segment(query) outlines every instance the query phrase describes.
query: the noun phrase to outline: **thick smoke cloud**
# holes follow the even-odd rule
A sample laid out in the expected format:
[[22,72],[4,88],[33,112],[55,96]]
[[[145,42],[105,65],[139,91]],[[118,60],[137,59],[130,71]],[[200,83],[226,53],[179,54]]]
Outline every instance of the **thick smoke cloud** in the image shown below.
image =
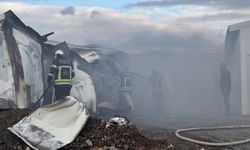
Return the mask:
[[[123,13],[107,8],[83,8],[79,7],[73,8],[65,8],[52,6],[26,5],[19,3],[0,3],[0,14],[11,8],[24,23],[32,27],[40,33],[43,34],[54,31],[55,35],[49,37],[50,39],[83,45],[86,44],[98,44],[104,47],[108,47],[129,52],[138,52],[131,54],[130,69],[138,75],[134,77],[137,83],[133,83],[134,87],[139,91],[134,91],[136,102],[141,114],[146,117],[159,108],[154,107],[155,102],[151,94],[152,89],[147,80],[151,73],[155,69],[161,73],[165,81],[163,81],[164,91],[164,101],[163,103],[166,107],[166,114],[171,113],[183,113],[190,112],[194,113],[201,112],[222,112],[223,102],[220,98],[219,84],[219,70],[218,65],[223,59],[223,52],[224,34],[218,34],[217,30],[213,28],[220,25],[219,29],[226,29],[229,24],[223,21],[243,16],[250,12],[222,12],[209,8],[202,9],[195,7],[196,10],[172,14],[168,12],[162,12],[166,18],[159,20],[149,17],[145,8],[142,13],[134,12]],[[195,2],[200,5],[204,5],[208,2],[202,1],[184,1],[181,2]],[[172,2],[178,2],[173,0]]]
[[213,14],[208,14],[204,15],[197,17],[199,16],[193,17],[189,17],[182,21],[203,21],[201,20],[208,21],[214,21],[229,20],[243,18],[250,15],[250,12],[223,12],[219,13]]
[[[136,52],[148,50],[177,51],[222,51],[223,47],[224,35],[219,34],[214,30],[209,29],[209,26],[201,26],[201,22],[196,26],[191,22],[181,20],[182,18],[158,21],[150,20],[146,14],[136,13],[132,14],[122,13],[116,11],[112,9],[104,8],[73,8],[69,7],[65,8],[52,6],[27,5],[20,3],[12,3],[2,2],[1,5],[0,13],[3,13],[11,8],[18,17],[26,24],[32,27],[40,33],[45,34],[54,30],[55,34],[48,38],[53,40],[64,41],[68,41],[68,42],[82,45],[91,43],[100,45],[129,52]],[[62,15],[62,8],[64,11],[64,15]]]
[[69,7],[67,7],[63,9],[60,13],[63,15],[75,15],[75,8],[71,6]]
[[161,7],[180,6],[194,6],[192,5],[199,6],[209,6],[214,7],[227,9],[231,8],[232,9],[236,9],[249,8],[250,6],[250,1],[248,0],[239,0],[241,1],[233,0],[195,0],[157,0],[153,1],[146,1],[130,4],[129,4],[125,7],[129,8],[136,7]]

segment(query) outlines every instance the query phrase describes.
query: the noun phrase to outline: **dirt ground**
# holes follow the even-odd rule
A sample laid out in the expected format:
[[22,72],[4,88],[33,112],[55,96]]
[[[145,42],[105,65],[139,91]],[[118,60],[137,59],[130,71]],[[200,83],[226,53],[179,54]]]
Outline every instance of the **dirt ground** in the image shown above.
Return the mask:
[[[158,120],[151,120],[145,117],[143,118],[130,118],[130,122],[128,125],[120,126],[114,123],[107,127],[106,126],[108,120],[104,119],[90,118],[87,124],[72,143],[60,149],[63,150],[92,149],[96,150],[111,149],[113,150],[118,149],[154,149],[156,150],[161,149],[184,150],[215,150],[224,149],[229,150],[233,149],[238,150],[250,149],[250,144],[231,147],[225,147],[221,148],[217,147],[208,147],[187,142],[176,138],[174,134],[176,129],[194,127],[216,126],[250,124],[250,116],[224,115],[214,115],[170,115]],[[0,112],[0,149],[6,150],[10,149],[25,150],[28,146],[8,130],[6,129],[14,124],[30,113],[30,110],[11,110],[9,111],[4,111]],[[214,131],[206,132],[208,131],[185,133],[186,136],[214,142],[225,142],[237,140],[242,140],[250,137],[250,131],[246,129],[243,130],[237,129],[235,130],[230,130]]]
[[[189,128],[202,127],[212,127],[240,125],[250,125],[250,116],[234,115],[215,114],[185,115],[171,115],[163,117],[157,120],[151,120],[144,118],[136,119],[134,123],[136,124],[139,130],[143,135],[152,139],[168,139],[168,142],[173,144],[176,149],[189,149],[192,147],[184,147],[188,142],[183,143],[183,141],[176,138],[174,134],[177,129]],[[203,131],[196,131],[184,133],[185,136],[194,138],[195,139],[210,142],[229,142],[241,140],[250,139],[250,129],[229,129],[225,130]],[[218,150],[216,149],[237,150],[250,150],[250,143],[248,144],[240,145],[228,147],[208,147],[204,146],[203,148],[207,149],[211,149]]]

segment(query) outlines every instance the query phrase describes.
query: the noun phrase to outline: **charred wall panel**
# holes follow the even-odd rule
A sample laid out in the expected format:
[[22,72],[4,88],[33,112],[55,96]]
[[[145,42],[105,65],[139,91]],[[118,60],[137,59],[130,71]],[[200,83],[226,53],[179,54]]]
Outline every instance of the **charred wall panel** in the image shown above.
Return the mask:
[[8,21],[9,20],[4,20],[2,28],[3,28],[5,39],[6,37],[6,40],[8,52],[9,55],[12,68],[14,83],[15,87],[16,99],[16,103],[18,108],[26,108],[28,104],[27,103],[27,97],[25,84],[24,79],[24,74],[22,62],[20,53],[17,46],[16,41],[13,35],[13,29],[11,25]]
[[[47,78],[48,76],[50,67],[53,60],[54,59],[55,47],[51,45],[43,44],[42,47],[43,52],[42,55],[42,62],[43,74],[43,78],[44,92],[48,87]],[[51,103],[53,88],[50,88],[46,94],[44,96],[43,105],[46,105]]]
[[43,92],[43,87],[42,80],[43,82],[42,75],[42,63],[41,56],[42,52],[41,45],[36,41],[27,35],[27,34],[20,31],[14,28],[13,29],[13,34],[17,44],[21,57],[23,67],[25,84],[26,85],[27,101],[28,102],[30,107],[35,103],[36,103]]
[[13,90],[14,83],[12,75],[12,67],[11,65],[7,47],[7,44],[5,38],[4,33],[2,29],[2,22],[0,22],[0,85],[1,83],[0,92],[0,97],[1,95],[0,104],[0,109],[8,109],[12,107],[15,102],[16,98],[15,97],[15,90]]

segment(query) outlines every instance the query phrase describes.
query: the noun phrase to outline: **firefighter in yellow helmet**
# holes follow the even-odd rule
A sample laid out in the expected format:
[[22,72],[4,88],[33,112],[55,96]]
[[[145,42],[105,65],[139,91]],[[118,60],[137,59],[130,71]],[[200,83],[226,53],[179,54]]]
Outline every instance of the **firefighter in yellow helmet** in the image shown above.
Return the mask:
[[53,60],[48,77],[47,82],[48,80],[48,84],[54,84],[56,100],[58,100],[66,96],[68,96],[70,95],[70,91],[72,87],[72,79],[75,75],[72,61],[68,59],[64,56],[64,52],[61,50],[57,50],[55,53],[55,60]]

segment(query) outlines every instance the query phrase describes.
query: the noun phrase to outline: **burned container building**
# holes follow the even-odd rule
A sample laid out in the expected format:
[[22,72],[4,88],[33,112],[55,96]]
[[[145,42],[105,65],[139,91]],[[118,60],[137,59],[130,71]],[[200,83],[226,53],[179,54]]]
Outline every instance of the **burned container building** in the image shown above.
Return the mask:
[[37,101],[43,92],[43,84],[39,84],[43,82],[43,79],[41,58],[42,50],[41,43],[47,40],[31,28],[25,25],[12,11],[8,11],[0,16],[0,47],[1,59],[0,80],[1,84],[0,91],[1,98],[0,103],[0,108],[26,108],[33,103],[37,103]]
[[23,23],[12,11],[8,11],[0,16],[0,68],[0,109],[21,108],[25,108],[38,107],[52,103],[53,103],[53,92],[51,87],[49,92],[45,94],[43,98],[39,100],[46,90],[48,88],[47,79],[49,68],[54,58],[54,52],[58,49],[63,50],[67,56],[71,58],[74,62],[74,68],[76,72],[76,76],[73,80],[73,87],[70,94],[75,97],[80,101],[86,104],[88,108],[94,112],[98,112],[98,108],[109,109],[116,111],[120,108],[118,92],[120,85],[120,77],[122,72],[123,72],[128,59],[128,55],[120,51],[107,49],[93,44],[83,46],[71,44],[64,42],[47,41],[47,37],[53,33],[46,34],[42,36],[37,32]]

